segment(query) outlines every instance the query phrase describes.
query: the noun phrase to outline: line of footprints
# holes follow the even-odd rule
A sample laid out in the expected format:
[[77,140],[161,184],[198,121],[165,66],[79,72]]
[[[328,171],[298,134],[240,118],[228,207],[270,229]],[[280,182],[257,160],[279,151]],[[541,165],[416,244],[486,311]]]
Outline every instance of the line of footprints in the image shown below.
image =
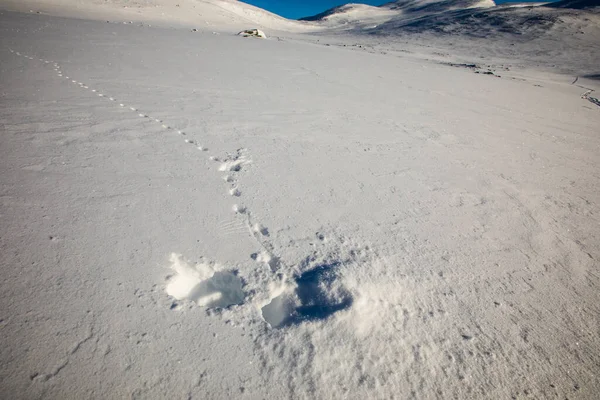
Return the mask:
[[[133,112],[137,113],[140,118],[147,118],[161,125],[165,130],[173,130],[182,136],[186,136],[186,133],[181,130],[177,130],[165,123],[161,119],[153,118],[149,115],[141,112],[136,107],[128,107],[126,104],[117,102],[116,98],[104,94],[95,89],[91,88],[84,83],[76,80],[66,75],[62,70],[59,64],[55,62],[38,58],[39,61],[52,66],[57,76],[66,80],[73,84],[78,85],[80,88],[85,89],[97,94],[100,97],[116,103],[123,108],[128,108]],[[35,58],[10,49],[8,50],[12,53],[30,60],[35,60]],[[189,144],[196,144],[195,140],[187,139],[186,137],[185,142]],[[207,149],[199,145],[196,147],[201,151],[206,151]]]
[[[341,262],[320,265],[294,278],[295,284],[288,287],[287,291],[273,297],[269,294],[261,309],[262,318],[272,327],[282,327],[308,320],[321,319],[350,306],[352,299],[346,292],[340,297],[339,290],[322,289],[332,285],[333,279],[331,275]],[[170,278],[166,288],[167,294],[178,300],[190,300],[199,305],[209,308],[223,308],[244,303],[246,299],[241,280],[234,271],[215,269],[215,264],[203,262],[191,264],[184,260],[182,256],[173,253],[171,260],[171,268],[176,274]],[[252,214],[245,206],[234,203],[231,209],[242,218],[249,232],[261,250],[249,256],[262,267],[259,273],[265,283],[274,278],[283,284],[286,279],[284,275],[279,273],[284,264],[282,258],[277,256],[274,247],[270,241],[268,228],[255,221]],[[207,152],[207,148],[200,145],[194,140],[189,138],[184,131],[176,129],[163,121],[126,104],[66,75],[57,62],[36,58],[41,62],[52,67],[58,77],[83,89],[89,90],[98,96],[137,113],[139,117],[152,120],[168,131],[173,131],[184,137],[185,143],[195,145],[198,150]],[[248,159],[246,149],[239,149],[234,153],[221,157],[209,156],[210,160],[221,163],[218,170],[225,173],[224,179],[229,195],[235,198],[240,198],[242,193],[238,186],[236,175],[244,166],[252,161]],[[37,60],[34,57],[9,49],[12,54],[31,60]],[[172,309],[178,307],[177,303],[173,303]],[[200,276],[211,277],[201,279]]]
[[[250,255],[260,265],[267,267],[267,271],[276,272],[281,266],[281,258],[275,255],[273,246],[265,239],[269,237],[269,229],[254,221],[251,212],[244,206],[234,202],[231,209],[238,215],[243,216],[245,224],[250,234],[261,248],[261,252]],[[95,93],[99,97],[115,103],[122,108],[128,108],[142,118],[149,119],[161,125],[164,130],[176,132],[184,138],[184,143],[196,145],[197,149],[203,152],[208,152],[207,148],[198,144],[195,140],[188,137],[184,131],[177,129],[160,119],[151,117],[148,113],[143,112],[135,107],[131,107],[118,101],[115,97],[109,96],[65,74],[61,68],[60,64],[54,61],[36,58],[46,65],[52,66],[57,76],[72,84]],[[210,160],[221,163],[218,170],[227,174],[223,178],[227,186],[228,194],[235,198],[240,198],[242,193],[237,184],[236,173],[240,172],[243,166],[251,162],[248,158],[246,149],[239,149],[234,153],[221,157],[209,156]],[[9,49],[12,54],[34,61],[34,57]],[[181,296],[181,298],[191,298],[188,296]],[[228,290],[221,290],[222,294]],[[237,304],[236,301],[230,304]],[[188,282],[185,286],[190,286]],[[214,304],[223,304],[218,302]]]
[[[116,98],[102,93],[95,89],[91,88],[83,82],[81,82],[65,74],[61,68],[60,64],[54,61],[37,58],[42,63],[52,66],[57,76],[83,89],[89,90],[93,93],[96,93],[98,97],[104,98],[116,104],[122,108],[127,108],[142,118],[148,119],[160,125],[164,130],[173,131],[184,137],[184,142],[188,144],[196,145],[197,149],[204,152],[209,150],[207,148],[198,144],[195,140],[188,138],[186,133],[182,130],[177,129],[160,119],[151,117],[148,113],[141,112],[138,108],[126,105],[125,103],[118,102]],[[209,156],[210,160],[222,163],[218,170],[221,171],[231,173],[239,172],[243,165],[250,162],[246,157],[244,149],[239,149],[235,155],[227,157],[223,160],[217,157]],[[229,194],[234,197],[241,197],[241,192],[237,186],[235,178],[230,173],[223,178],[229,185]],[[35,60],[36,58],[11,49],[9,51],[18,56],[31,60]],[[246,211],[245,207],[235,204],[232,210],[243,215]]]

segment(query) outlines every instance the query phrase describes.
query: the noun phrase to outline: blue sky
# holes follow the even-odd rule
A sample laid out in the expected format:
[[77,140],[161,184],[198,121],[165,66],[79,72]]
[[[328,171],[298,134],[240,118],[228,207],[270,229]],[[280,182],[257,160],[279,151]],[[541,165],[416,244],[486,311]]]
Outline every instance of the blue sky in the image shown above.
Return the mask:
[[[241,0],[246,3],[251,4],[290,19],[295,19],[315,15],[331,8],[348,3],[360,3],[373,5],[377,6],[391,2],[392,0],[383,1],[371,0],[362,1],[358,0],[350,0],[346,1],[342,0]],[[528,1],[526,0],[497,0],[496,2],[499,4],[509,1]]]

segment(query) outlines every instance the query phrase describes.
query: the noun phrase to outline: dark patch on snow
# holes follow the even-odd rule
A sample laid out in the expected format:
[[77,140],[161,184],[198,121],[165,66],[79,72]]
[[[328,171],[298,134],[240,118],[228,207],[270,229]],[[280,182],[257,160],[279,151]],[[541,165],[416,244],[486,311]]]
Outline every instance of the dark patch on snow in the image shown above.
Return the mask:
[[276,298],[269,304],[262,309],[263,317],[273,327],[279,328],[298,324],[309,321],[322,320],[326,319],[335,313],[349,308],[352,304],[353,300],[349,292],[340,286],[338,281],[339,273],[338,269],[342,266],[342,261],[335,261],[319,265],[303,273],[295,278],[296,288],[293,294],[284,294]]
[[475,64],[461,63],[444,63],[444,64],[449,66],[463,68],[467,68],[474,69],[479,68],[479,66]]

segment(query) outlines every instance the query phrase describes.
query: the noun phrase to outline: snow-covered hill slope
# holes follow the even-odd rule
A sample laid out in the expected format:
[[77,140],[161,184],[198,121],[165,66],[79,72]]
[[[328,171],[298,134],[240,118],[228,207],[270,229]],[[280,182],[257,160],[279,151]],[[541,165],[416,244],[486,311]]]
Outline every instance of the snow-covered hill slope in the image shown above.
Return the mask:
[[397,12],[392,10],[381,7],[376,7],[363,4],[348,4],[328,10],[320,14],[310,17],[302,18],[303,21],[314,21],[327,22],[334,25],[338,25],[350,23],[356,24],[361,23],[377,22],[378,23],[391,17],[397,15]]
[[332,27],[343,25],[356,27],[374,23],[378,25],[389,20],[406,19],[412,19],[424,16],[456,10],[464,10],[474,8],[487,8],[496,6],[493,0],[401,0],[395,2],[389,3],[379,7],[368,6],[360,4],[350,4],[334,8],[317,15],[300,19],[306,21],[319,21],[327,26]]
[[515,65],[526,64],[576,75],[597,73],[600,62],[600,7],[596,7],[598,0],[566,1],[550,5],[512,4],[496,6],[492,2],[468,0],[408,0],[395,2],[379,7],[369,8],[368,12],[351,5],[351,14],[343,6],[308,19],[326,28],[329,44],[348,45],[359,45],[364,49],[382,52],[396,52],[429,53],[430,57],[453,63],[453,58],[463,59],[468,63],[479,63],[480,58],[509,68]]
[[406,14],[413,13],[433,13],[464,9],[477,8],[487,8],[497,6],[493,0],[398,0],[384,5],[381,7],[384,8],[394,10],[401,10]]
[[[204,1],[212,27],[191,33],[185,13],[197,27],[196,3],[138,2],[134,11],[101,3],[65,2],[55,10],[78,18],[51,17],[43,7],[24,14],[0,10],[0,371],[0,397],[8,399],[463,399],[558,398],[595,399],[600,391],[600,173],[600,103],[596,45],[581,47],[594,33],[585,13],[548,27],[544,36],[516,41],[517,34],[488,38],[426,30],[404,35],[362,29],[286,34],[259,39],[236,37],[237,30],[258,22]],[[552,63],[579,73],[577,77],[541,70]],[[492,58],[506,57],[505,68],[487,71]],[[466,48],[470,62],[456,61]],[[153,23],[122,24],[135,18]],[[269,22],[279,21],[259,12]]]
[[492,0],[400,0],[378,7],[371,7],[352,5],[338,7],[312,17],[304,18],[303,20],[319,22],[323,25],[332,28],[363,30],[371,34],[398,35],[433,32],[448,35],[471,36],[496,38],[500,35],[527,36],[531,38],[543,35],[556,24],[563,23],[565,19],[574,17],[582,21],[589,21],[589,26],[599,26],[600,12],[596,12],[599,0],[565,0],[552,5],[510,4],[497,7]]
[[201,29],[229,29],[238,30],[257,27],[275,30],[296,31],[306,31],[311,29],[310,24],[288,20],[264,10],[236,0],[1,0],[0,4],[6,9],[27,12],[31,10],[44,14],[102,20],[109,19],[127,21],[166,22],[172,24],[180,24]]
[[[577,21],[584,23],[591,28],[598,28],[600,24],[600,14],[593,11],[585,11],[568,8],[548,7],[544,5],[527,7],[510,5],[485,8],[473,8],[453,9],[421,15],[416,18],[408,18],[400,16],[378,26],[374,32],[381,34],[425,33],[429,32],[447,35],[468,36],[498,39],[502,37],[525,37],[531,39],[543,36],[555,27],[567,27]],[[580,31],[580,27],[574,27],[571,33],[576,34]]]

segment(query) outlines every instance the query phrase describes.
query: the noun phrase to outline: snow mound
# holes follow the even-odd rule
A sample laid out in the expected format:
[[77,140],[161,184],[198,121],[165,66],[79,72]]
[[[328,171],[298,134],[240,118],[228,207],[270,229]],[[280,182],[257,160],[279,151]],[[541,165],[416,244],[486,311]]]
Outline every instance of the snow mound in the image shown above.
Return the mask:
[[178,300],[189,300],[195,302],[199,305],[209,308],[222,308],[243,303],[245,297],[242,287],[242,280],[230,271],[220,271],[216,269],[216,266],[209,263],[199,263],[195,265],[191,265],[180,255],[172,254],[170,259],[171,263],[171,269],[176,272],[175,276],[171,277],[166,287],[167,294]]
[[249,30],[245,30],[238,33],[239,36],[247,37],[266,38],[266,36],[264,32],[258,29],[251,29]]

